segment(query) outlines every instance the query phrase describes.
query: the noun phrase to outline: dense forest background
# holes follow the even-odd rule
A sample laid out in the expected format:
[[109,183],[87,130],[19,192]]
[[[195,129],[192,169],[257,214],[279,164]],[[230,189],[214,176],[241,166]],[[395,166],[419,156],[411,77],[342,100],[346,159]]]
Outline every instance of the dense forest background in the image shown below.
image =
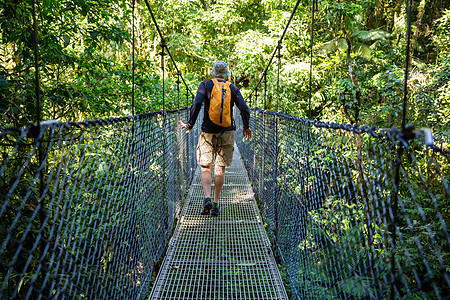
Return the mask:
[[[407,22],[406,1],[382,0],[324,0],[317,3],[314,22],[311,117],[336,122],[366,124],[381,127],[398,126],[401,118]],[[131,0],[44,0],[36,1],[40,72],[43,119],[78,120],[131,115],[133,17]],[[249,95],[261,76],[289,18],[296,1],[262,0],[165,0],[150,3],[169,49],[180,70],[194,93],[199,81],[209,78],[209,71],[213,60],[228,61],[232,74],[229,79],[240,87],[245,95]],[[407,120],[419,127],[431,127],[437,136],[448,140],[450,133],[450,10],[443,0],[422,0],[413,2],[412,17],[412,52],[407,115]],[[0,127],[21,126],[37,120],[34,90],[34,61],[31,1],[4,0],[0,4],[0,24],[1,30],[0,53],[0,111],[2,116]],[[280,80],[279,109],[287,113],[303,117],[308,115],[311,29],[312,23],[312,1],[302,1],[283,40]],[[144,1],[137,0],[134,16],[135,38],[135,54],[136,114],[161,109],[162,103],[161,42]],[[178,103],[176,70],[165,55],[165,81],[167,109],[187,105],[184,88],[180,91],[182,102]],[[274,110],[276,106],[276,86],[277,62],[273,62],[268,73],[268,89],[265,108]],[[257,106],[264,108],[263,97],[259,96]]]

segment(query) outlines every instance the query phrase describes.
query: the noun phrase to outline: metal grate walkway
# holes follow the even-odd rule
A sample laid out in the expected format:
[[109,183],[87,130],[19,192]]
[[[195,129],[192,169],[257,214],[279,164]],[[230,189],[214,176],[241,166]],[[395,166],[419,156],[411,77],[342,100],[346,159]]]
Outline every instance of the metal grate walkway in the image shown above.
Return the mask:
[[248,177],[236,146],[232,166],[226,169],[225,181],[220,200],[220,213],[219,217],[203,216],[199,214],[202,207],[204,196],[200,181],[200,168],[198,167],[181,215],[180,221],[169,244],[167,253],[153,289],[150,299],[288,299],[283,284],[265,232]]

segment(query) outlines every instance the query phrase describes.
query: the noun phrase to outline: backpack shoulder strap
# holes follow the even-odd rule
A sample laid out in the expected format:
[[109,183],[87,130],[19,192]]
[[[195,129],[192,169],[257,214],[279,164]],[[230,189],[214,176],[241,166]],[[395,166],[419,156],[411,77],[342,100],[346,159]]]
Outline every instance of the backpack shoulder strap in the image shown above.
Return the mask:
[[[236,89],[237,87],[230,82],[228,81],[225,82],[225,83],[229,88],[231,92],[232,95],[236,95]],[[232,89],[231,85],[235,86],[234,87],[234,89]]]

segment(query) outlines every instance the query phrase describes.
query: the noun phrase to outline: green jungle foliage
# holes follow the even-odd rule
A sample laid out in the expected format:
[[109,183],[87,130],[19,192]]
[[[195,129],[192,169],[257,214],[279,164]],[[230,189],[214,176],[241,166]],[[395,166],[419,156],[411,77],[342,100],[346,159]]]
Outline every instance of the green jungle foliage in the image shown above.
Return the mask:
[[[373,125],[380,127],[399,126],[402,112],[403,85],[406,42],[406,3],[399,1],[362,0],[354,1],[327,1],[319,2],[316,8],[313,29],[311,25],[311,1],[302,1],[283,40],[279,89],[276,85],[278,62],[276,57],[269,69],[266,98],[261,84],[257,102],[251,103],[274,111],[278,98],[280,111],[307,118],[311,106],[310,117],[325,120]],[[132,113],[132,1],[114,1],[46,0],[37,2],[37,24],[39,40],[39,57],[43,119],[78,120],[128,115]],[[271,56],[286,24],[296,1],[253,0],[225,1],[203,0],[169,0],[150,3],[170,51],[194,95],[198,81],[208,78],[211,63],[218,59],[228,61],[232,74],[228,79],[238,85],[247,96],[252,92]],[[412,56],[408,92],[407,120],[419,127],[427,126],[448,140],[449,133],[450,11],[438,0],[426,1],[415,1],[412,13]],[[0,71],[1,127],[20,126],[35,120],[33,31],[30,2],[5,0],[0,5],[1,40],[0,44],[1,60]],[[144,1],[137,0],[135,15],[135,113],[142,113],[162,109],[162,83],[160,39]],[[180,104],[178,104],[175,67],[165,55],[165,108],[174,108],[188,104],[182,83]],[[311,28],[314,34],[312,57],[312,80],[311,101],[309,86]]]
[[[268,70],[267,92],[260,84],[257,99],[251,98],[251,105],[273,110],[277,109],[289,114],[335,122],[372,125],[382,128],[401,125],[406,41],[406,1],[383,0],[324,0],[317,4],[313,27],[311,15],[312,1],[301,1],[283,40],[280,62],[276,57]],[[188,105],[191,101],[182,82],[177,89],[177,71],[167,54],[162,58],[165,66],[161,67],[161,40],[144,1],[137,0],[133,19],[132,0],[63,0],[36,0],[36,7],[39,53],[38,62],[43,120],[77,121],[129,115],[133,113],[133,22],[135,29],[135,99],[134,112],[138,114],[163,109],[173,109]],[[210,68],[215,59],[228,62],[232,75],[228,79],[240,87],[245,96],[249,97],[259,81],[291,15],[295,0],[154,0],[150,3],[170,52],[190,90],[195,94],[199,82],[210,77]],[[438,140],[449,142],[450,133],[450,13],[441,0],[415,1],[412,10],[411,59],[408,88],[407,122],[419,127],[430,127]],[[36,120],[34,49],[31,1],[3,0],[0,4],[0,127],[20,127]],[[440,157],[441,171],[436,171],[425,153],[418,149],[416,161],[404,162],[405,173],[411,174],[410,186],[419,187],[422,182],[414,166],[419,165],[426,170],[427,181],[439,201],[439,207],[420,212],[411,204],[420,203],[421,208],[431,206],[432,202],[425,193],[416,195],[414,201],[403,186],[402,195],[411,220],[441,212],[448,226],[450,202],[442,188],[442,179],[449,176],[449,162]],[[310,231],[317,236],[339,237],[331,230],[337,218],[333,213],[337,211],[325,207],[310,213],[312,217],[321,214],[324,231]],[[348,269],[345,280],[336,283],[341,295],[350,295],[356,280]],[[349,227],[344,227],[340,233],[348,242],[349,247],[359,242]],[[327,281],[333,275],[317,268],[317,280]],[[13,178],[22,165],[19,158],[7,175]],[[354,166],[347,180],[357,182],[360,170]],[[408,251],[415,251],[414,237],[405,235]],[[418,235],[428,237],[427,226],[416,223]],[[23,157],[31,145],[19,145],[16,155]],[[363,215],[363,207],[352,205],[345,209]],[[409,228],[406,221],[400,217],[399,230],[407,232]],[[365,297],[364,285],[359,285],[355,297]],[[439,239],[440,223],[429,225]],[[37,161],[32,160],[28,166],[30,175],[37,167]],[[330,245],[323,248],[333,257],[338,256]],[[367,227],[362,218],[353,220],[363,229]],[[366,248],[354,255],[362,259],[366,257]],[[25,184],[15,200],[19,202],[26,188]],[[328,195],[327,201],[340,205],[339,201]],[[418,261],[418,268],[423,274],[427,271]],[[359,164],[370,165],[371,161],[360,161],[354,158]],[[438,262],[431,261],[431,268],[438,269]],[[33,189],[33,200],[37,199],[38,191]],[[443,241],[442,252],[449,257]],[[33,234],[25,244],[33,244]],[[7,188],[11,179],[1,183]],[[310,50],[313,31],[312,61]],[[427,256],[434,249],[424,249]],[[323,296],[328,291],[316,291]],[[287,176],[285,182],[295,181]],[[117,193],[121,192],[122,186],[117,186]],[[36,180],[28,176],[24,181]],[[298,245],[317,249],[312,245]],[[278,62],[280,67],[278,88]],[[302,185],[293,183],[294,189]],[[310,91],[310,70],[312,75]]]

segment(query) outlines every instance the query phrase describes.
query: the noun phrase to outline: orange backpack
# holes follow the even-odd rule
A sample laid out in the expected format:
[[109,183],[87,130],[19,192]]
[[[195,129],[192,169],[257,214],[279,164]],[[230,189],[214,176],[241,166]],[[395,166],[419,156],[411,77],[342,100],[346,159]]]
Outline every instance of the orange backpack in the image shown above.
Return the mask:
[[231,95],[230,82],[219,82],[216,78],[212,79],[214,86],[211,93],[211,97],[209,111],[209,116],[211,121],[215,124],[219,125],[223,127],[228,127],[232,125],[231,122]]

